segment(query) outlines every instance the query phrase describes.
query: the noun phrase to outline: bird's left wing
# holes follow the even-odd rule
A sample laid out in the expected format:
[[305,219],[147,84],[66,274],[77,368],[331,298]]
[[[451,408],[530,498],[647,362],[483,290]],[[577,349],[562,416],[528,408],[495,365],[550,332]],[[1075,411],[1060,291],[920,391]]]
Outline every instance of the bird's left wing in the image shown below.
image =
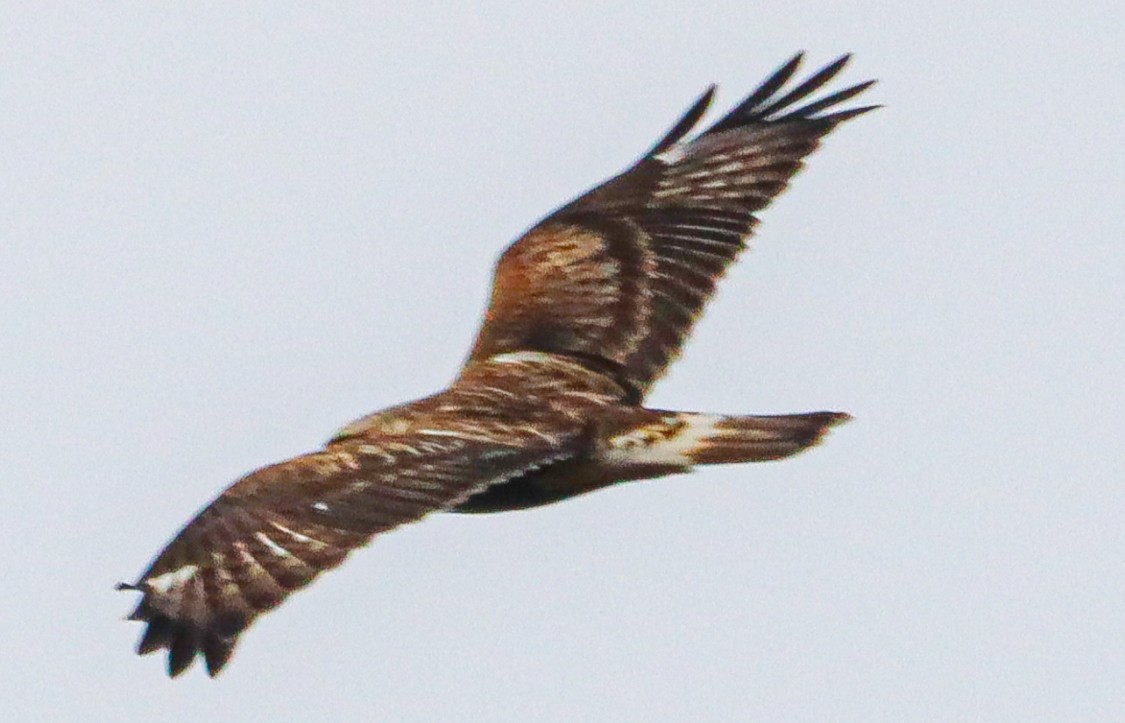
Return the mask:
[[513,445],[439,430],[421,430],[411,435],[348,439],[330,445],[327,449],[263,468],[236,482],[191,520],[162,552],[136,583],[118,587],[140,591],[144,596],[130,618],[148,623],[137,649],[140,655],[168,648],[168,674],[179,675],[202,652],[209,674],[216,675],[229,658],[239,634],[260,614],[278,605],[288,594],[310,583],[318,574],[341,563],[350,551],[368,542],[374,535],[416,520],[430,512],[450,508],[491,485],[572,454],[578,442],[577,434],[561,434],[536,441],[523,438]]
[[823,137],[842,122],[870,110],[875,106],[839,107],[872,85],[867,81],[813,99],[846,65],[846,55],[787,90],[801,61],[799,54],[775,72],[730,112],[694,138],[685,138],[707,109],[713,90],[707,92],[637,164],[553,213],[506,250],[496,268],[492,297],[469,363],[502,353],[526,349],[575,356],[606,372],[640,398],[676,356],[720,278],[741,251],[756,222],[756,213],[768,205],[785,187]]

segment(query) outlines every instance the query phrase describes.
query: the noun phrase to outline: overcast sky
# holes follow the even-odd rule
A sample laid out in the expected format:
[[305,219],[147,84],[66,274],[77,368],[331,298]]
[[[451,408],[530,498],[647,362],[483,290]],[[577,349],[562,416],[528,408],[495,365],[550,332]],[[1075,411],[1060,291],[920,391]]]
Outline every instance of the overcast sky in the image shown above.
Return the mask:
[[[388,721],[1107,720],[1125,717],[1125,257],[1124,20],[1115,3],[698,2],[643,4],[474,2],[472,12],[434,3],[299,4],[118,5],[2,3],[0,10],[0,458],[3,465],[0,706],[6,720],[384,720]],[[868,97],[888,107],[838,129],[764,219],[752,251],[729,275],[685,354],[649,403],[683,410],[773,413],[840,408],[857,417],[820,448],[784,463],[722,468],[609,490],[542,510],[483,517],[437,516],[384,537],[252,627],[219,680],[196,669],[169,682],[162,659],[132,654],[141,626],[121,621],[135,600],[111,586],[134,577],[193,511],[246,470],[318,447],[336,427],[371,410],[436,391],[455,374],[476,328],[496,254],[539,216],[631,162],[713,81],[724,109],[799,48],[820,65],[849,50],[857,54],[841,82],[881,79]]]

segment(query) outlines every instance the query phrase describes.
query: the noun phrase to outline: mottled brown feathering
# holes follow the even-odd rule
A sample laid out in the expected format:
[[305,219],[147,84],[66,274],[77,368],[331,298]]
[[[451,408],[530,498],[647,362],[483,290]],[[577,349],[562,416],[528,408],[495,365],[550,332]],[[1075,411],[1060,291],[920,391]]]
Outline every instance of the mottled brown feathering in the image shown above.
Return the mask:
[[506,250],[499,261],[485,321],[460,376],[443,392],[363,417],[340,430],[322,450],[259,469],[238,480],[186,524],[135,583],[118,586],[143,594],[130,619],[147,623],[137,652],[168,651],[168,674],[179,675],[201,654],[211,676],[225,666],[240,635],[254,620],[378,534],[436,511],[495,512],[544,505],[622,482],[689,471],[694,465],[762,461],[788,457],[817,443],[829,428],[849,418],[838,411],[769,416],[707,414],[647,409],[640,405],[649,388],[677,355],[720,278],[746,244],[761,211],[784,189],[823,136],[842,122],[874,107],[837,108],[872,84],[862,83],[810,101],[846,64],[846,55],[783,94],[800,63],[799,55],[779,69],[737,107],[694,138],[685,140],[712,102],[713,87],[634,166],[552,213]]

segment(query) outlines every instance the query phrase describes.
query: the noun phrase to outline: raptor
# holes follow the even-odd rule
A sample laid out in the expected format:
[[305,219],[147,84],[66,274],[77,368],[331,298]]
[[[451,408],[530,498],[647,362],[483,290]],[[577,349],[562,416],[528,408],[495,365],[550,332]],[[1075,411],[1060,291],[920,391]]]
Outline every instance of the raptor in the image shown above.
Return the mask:
[[651,387],[677,355],[722,275],[745,247],[761,211],[782,191],[823,137],[840,124],[878,106],[841,107],[875,82],[868,81],[826,94],[819,93],[849,61],[845,55],[801,82],[792,83],[802,57],[797,54],[718,121],[691,136],[714,97],[713,86],[633,166],[551,213],[508,247],[499,260],[485,320],[459,376],[442,392],[366,416],[342,428],[322,449],[253,471],[228,487],[182,528],[135,583],[118,585],[143,596],[130,618],[147,624],[137,650],[142,654],[167,649],[169,676],[180,675],[201,654],[210,676],[224,669],[242,632],[256,619],[378,535],[437,511],[476,513],[515,510],[549,504],[626,481],[650,479],[688,471],[695,465],[753,462],[789,457],[817,443],[829,428],[850,418],[845,413],[825,411],[771,416],[708,414],[645,408],[642,404]]

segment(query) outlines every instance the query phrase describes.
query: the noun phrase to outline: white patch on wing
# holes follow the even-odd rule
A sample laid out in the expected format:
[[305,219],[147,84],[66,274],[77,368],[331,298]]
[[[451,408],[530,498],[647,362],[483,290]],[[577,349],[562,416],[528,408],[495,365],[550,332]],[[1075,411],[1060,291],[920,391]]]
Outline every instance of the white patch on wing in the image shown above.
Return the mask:
[[717,424],[724,418],[719,415],[685,414],[665,417],[660,423],[636,428],[610,439],[606,448],[600,455],[610,464],[676,466],[690,467],[694,462],[692,454],[707,441],[718,435]]
[[174,570],[151,578],[145,581],[148,587],[160,594],[165,594],[174,587],[181,585],[191,579],[199,569],[197,565],[193,564],[188,564]]
[[287,549],[278,544],[267,535],[264,533],[259,531],[254,533],[254,537],[264,544],[268,548],[278,557],[290,557],[291,555]]
[[443,437],[460,439],[464,436],[458,430],[454,429],[424,428],[426,429],[419,429],[417,433],[424,435],[436,437]]
[[312,504],[312,506],[315,509],[321,512],[329,512],[330,508],[329,508],[328,504],[322,501],[318,501]]
[[[458,420],[456,429],[419,429],[418,434],[434,437],[448,438],[453,442],[443,443],[430,449],[430,453],[440,453],[454,451],[465,447],[467,438],[479,441],[490,441],[491,437],[485,432],[484,428],[478,425],[473,425],[464,420]],[[430,443],[436,445],[439,443]]]
[[688,143],[678,143],[658,154],[656,154],[653,158],[667,165],[673,165],[684,158],[687,150]]
[[488,361],[504,364],[513,364],[543,362],[549,363],[558,358],[554,356],[543,352],[531,351],[519,351],[499,354],[491,357]]
[[279,522],[270,522],[270,527],[285,533],[298,542],[313,542],[313,539],[307,535],[303,535],[295,530],[292,530]]

